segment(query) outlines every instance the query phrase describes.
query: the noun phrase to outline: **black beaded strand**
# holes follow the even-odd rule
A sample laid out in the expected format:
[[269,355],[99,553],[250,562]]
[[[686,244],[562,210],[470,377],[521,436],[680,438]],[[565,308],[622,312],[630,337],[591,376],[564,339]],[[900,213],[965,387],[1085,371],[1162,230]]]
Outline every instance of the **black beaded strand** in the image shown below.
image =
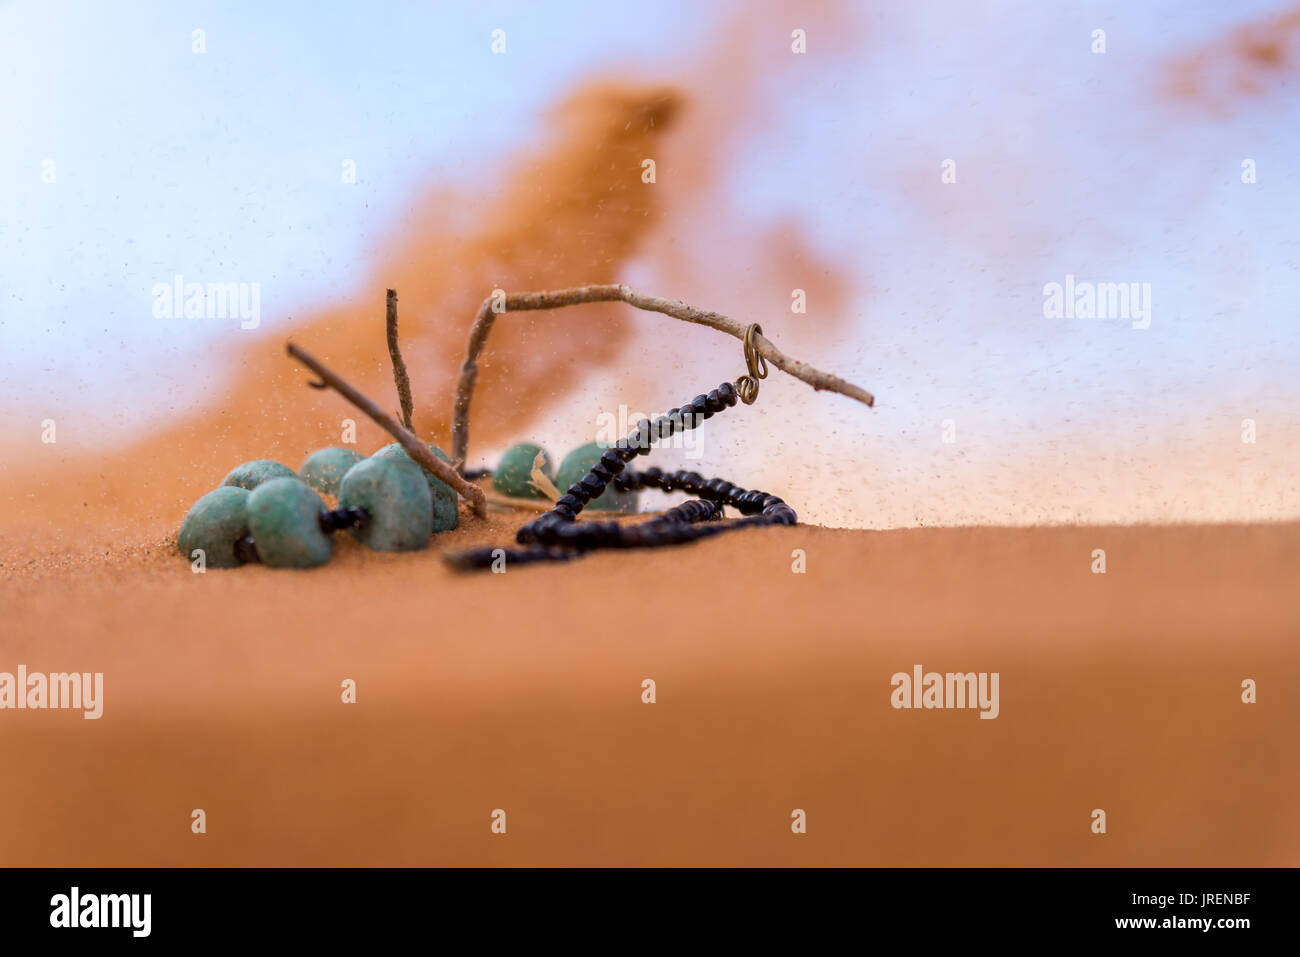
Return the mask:
[[[797,524],[797,516],[793,509],[778,497],[756,490],[744,490],[722,479],[703,480],[697,473],[678,472],[666,477],[656,468],[642,473],[630,473],[627,488],[656,487],[669,491],[680,489],[719,497],[714,499],[692,499],[641,524],[628,526],[612,521],[579,523],[561,520],[558,524],[544,524],[541,530],[534,528],[528,540],[531,546],[523,549],[482,548],[447,556],[448,563],[459,569],[487,568],[504,555],[507,563],[527,564],[542,561],[567,561],[598,549],[648,548],[684,544],[742,527]],[[711,524],[722,518],[724,505],[736,507],[745,517],[726,524]]]
[[329,534],[335,531],[361,526],[370,520],[370,513],[364,508],[354,506],[331,510],[323,508],[319,513],[318,522],[322,532]]
[[642,419],[632,433],[605,451],[591,470],[570,486],[549,512],[518,529],[516,539],[519,544],[544,543],[553,530],[573,521],[591,499],[599,497],[610,482],[623,471],[632,459],[649,451],[655,439],[666,440],[675,433],[695,428],[699,423],[736,404],[738,397],[735,389],[730,382],[725,382],[707,395],[698,395],[687,405],[671,410],[654,421]]
[[[699,473],[683,470],[667,474],[655,467],[637,473],[626,466],[636,456],[648,452],[654,439],[666,439],[676,432],[697,427],[699,423],[736,404],[739,395],[729,381],[706,395],[696,396],[689,404],[673,410],[653,421],[643,418],[631,435],[605,451],[590,471],[570,486],[549,512],[519,528],[515,538],[525,549],[482,548],[447,556],[448,563],[459,569],[490,568],[503,554],[508,562],[566,561],[596,549],[657,547],[682,544],[738,528],[756,525],[796,525],[797,513],[779,497],[757,490],[745,490],[721,478],[706,480]],[[639,525],[625,526],[613,521],[575,523],[575,519],[589,501],[599,497],[611,483],[622,492],[648,487],[668,492],[680,490],[700,496]],[[723,517],[723,506],[735,507],[745,517],[727,525],[711,524]]]

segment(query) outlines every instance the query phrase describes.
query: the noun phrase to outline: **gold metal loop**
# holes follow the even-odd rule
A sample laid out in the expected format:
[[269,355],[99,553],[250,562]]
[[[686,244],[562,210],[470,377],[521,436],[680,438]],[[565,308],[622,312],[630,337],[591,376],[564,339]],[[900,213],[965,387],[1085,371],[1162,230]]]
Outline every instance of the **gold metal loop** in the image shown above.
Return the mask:
[[759,392],[759,380],[766,378],[768,374],[767,361],[758,353],[755,336],[763,334],[759,323],[752,323],[746,329],[743,342],[745,359],[748,372],[737,379],[735,385],[738,395],[745,404],[753,404]]

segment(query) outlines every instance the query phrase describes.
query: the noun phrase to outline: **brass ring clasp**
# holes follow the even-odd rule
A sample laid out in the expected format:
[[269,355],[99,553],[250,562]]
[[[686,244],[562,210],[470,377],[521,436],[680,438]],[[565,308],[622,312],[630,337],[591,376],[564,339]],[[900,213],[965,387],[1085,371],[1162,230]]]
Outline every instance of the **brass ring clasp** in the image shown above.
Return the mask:
[[759,380],[766,378],[768,374],[767,362],[757,351],[756,337],[762,334],[761,326],[757,323],[752,323],[746,328],[743,341],[745,362],[747,367],[747,374],[740,376],[735,383],[736,392],[745,404],[753,404],[759,392]]

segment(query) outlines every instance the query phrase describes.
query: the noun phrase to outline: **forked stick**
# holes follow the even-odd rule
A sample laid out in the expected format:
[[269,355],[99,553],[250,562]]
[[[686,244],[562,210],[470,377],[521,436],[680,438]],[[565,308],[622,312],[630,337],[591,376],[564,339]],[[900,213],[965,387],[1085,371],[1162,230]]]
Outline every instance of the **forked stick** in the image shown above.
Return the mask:
[[[704,325],[744,340],[747,326],[725,315],[699,310],[681,301],[647,296],[623,284],[581,286],[552,291],[505,294],[504,298],[490,295],[480,306],[470,332],[466,356],[456,390],[453,411],[452,460],[457,469],[464,468],[468,446],[469,413],[478,372],[477,360],[485,347],[488,335],[499,313],[550,309],[586,303],[621,301],[644,310],[661,313],[687,322]],[[871,393],[847,381],[814,368],[781,352],[762,334],[753,337],[758,354],[777,368],[809,384],[815,389],[836,392],[871,406],[875,403]]]
[[304,350],[291,343],[286,343],[286,350],[288,354],[316,374],[322,382],[309,384],[319,388],[333,388],[393,436],[413,460],[437,478],[450,486],[471,505],[475,514],[481,517],[486,515],[486,500],[481,488],[463,478],[458,471],[432,454],[429,449],[414,433],[403,426],[376,404]]

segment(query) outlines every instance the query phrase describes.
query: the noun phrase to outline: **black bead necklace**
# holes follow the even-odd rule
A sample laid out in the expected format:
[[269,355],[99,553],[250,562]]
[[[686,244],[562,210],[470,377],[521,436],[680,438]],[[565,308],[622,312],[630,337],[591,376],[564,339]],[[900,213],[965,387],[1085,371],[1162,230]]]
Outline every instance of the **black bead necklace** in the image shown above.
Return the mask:
[[[683,544],[735,529],[760,525],[796,525],[797,513],[779,497],[757,490],[745,490],[721,478],[705,479],[697,472],[682,470],[667,474],[655,467],[638,472],[627,467],[636,456],[648,453],[654,439],[667,439],[677,432],[695,428],[703,421],[741,401],[751,405],[758,394],[758,380],[767,377],[767,366],[754,345],[754,337],[762,329],[755,323],[745,331],[745,355],[749,372],[732,385],[729,381],[654,420],[642,419],[632,433],[604,452],[592,469],[569,487],[548,512],[518,529],[515,540],[525,549],[480,548],[445,556],[449,564],[461,570],[490,568],[504,556],[506,564],[570,560],[599,549],[649,548]],[[613,521],[576,523],[575,519],[587,503],[603,494],[611,484],[620,492],[654,487],[666,492],[681,490],[699,496],[638,525],[625,526]],[[723,517],[723,506],[735,507],[744,517],[727,525],[713,524]]]
[[354,506],[332,509],[323,509],[320,513],[318,519],[319,526],[324,533],[329,534],[335,531],[361,526],[370,520],[370,513],[364,508]]

